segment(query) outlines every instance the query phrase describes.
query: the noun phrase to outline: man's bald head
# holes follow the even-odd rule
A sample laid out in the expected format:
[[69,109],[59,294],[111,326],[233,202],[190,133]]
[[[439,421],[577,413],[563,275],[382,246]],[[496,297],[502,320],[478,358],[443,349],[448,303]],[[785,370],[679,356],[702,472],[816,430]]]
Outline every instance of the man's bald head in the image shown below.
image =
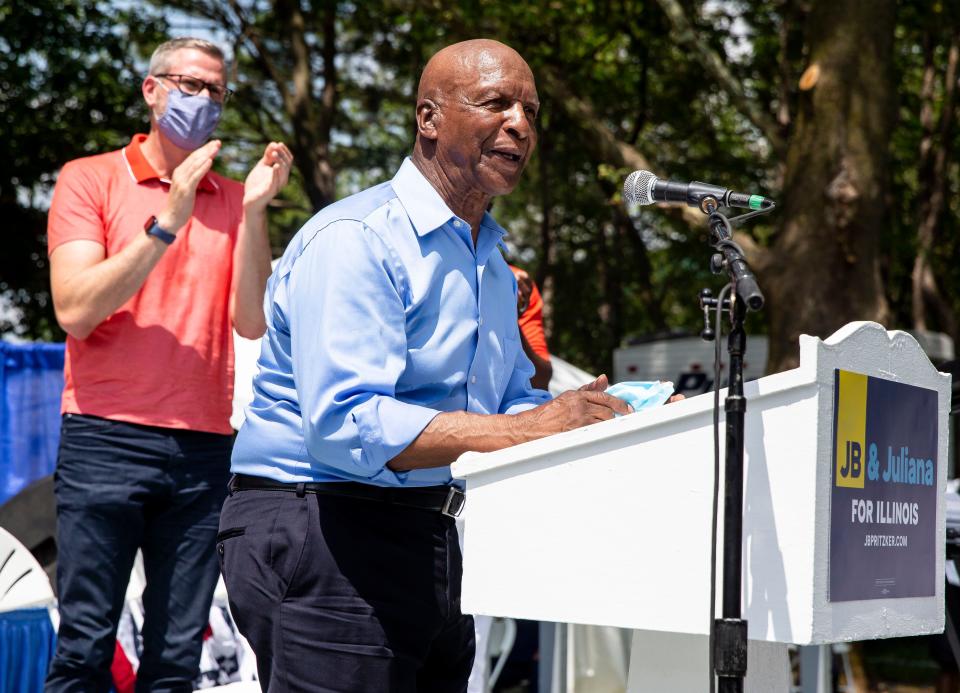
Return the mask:
[[463,84],[475,81],[478,75],[497,71],[506,67],[523,70],[532,78],[532,72],[522,57],[515,50],[500,42],[489,39],[474,39],[453,44],[442,49],[432,56],[423,70],[419,83],[417,97],[418,103],[425,99],[440,100],[454,92]]
[[493,196],[506,194],[513,190],[536,145],[536,124],[539,102],[532,70],[516,51],[497,41],[478,39],[454,44],[439,51],[428,62],[420,79],[416,109],[417,135],[412,158],[415,164],[455,214],[468,221],[476,235],[480,219]]

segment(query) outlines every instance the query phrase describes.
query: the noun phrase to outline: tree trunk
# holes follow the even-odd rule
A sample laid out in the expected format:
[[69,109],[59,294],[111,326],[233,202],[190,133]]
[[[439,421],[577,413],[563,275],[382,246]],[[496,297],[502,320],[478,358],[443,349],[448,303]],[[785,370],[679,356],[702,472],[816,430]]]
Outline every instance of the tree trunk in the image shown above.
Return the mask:
[[551,139],[547,128],[541,128],[538,158],[540,182],[541,223],[540,228],[540,260],[535,279],[540,291],[543,304],[543,319],[545,335],[549,341],[553,331],[553,310],[555,290],[555,268],[557,260],[557,250],[554,242],[552,186],[550,173],[551,157]]
[[285,94],[284,104],[293,127],[293,139],[291,146],[295,164],[303,177],[305,191],[315,211],[333,202],[335,198],[335,172],[330,161],[330,135],[335,116],[337,71],[335,66],[336,46],[336,2],[330,1],[322,2],[322,44],[320,48],[323,62],[324,85],[319,99],[315,98],[312,86],[313,75],[311,51],[307,41],[307,25],[300,4],[294,0],[277,0],[275,4],[276,17],[284,28],[291,50],[291,90]]
[[[936,69],[934,55],[937,44],[934,27],[928,27],[924,34],[923,44],[925,63],[921,94],[922,102],[920,120],[923,131],[918,169],[919,197],[917,208],[917,252],[912,273],[912,300],[913,326],[917,329],[936,328],[947,332],[955,341],[958,337],[958,326],[950,305],[940,290],[930,259],[935,247],[940,223],[946,204],[946,178],[955,106],[958,62],[960,58],[960,32],[954,30],[949,44],[939,120],[935,122]],[[930,317],[936,317],[935,324],[931,324]]]
[[764,284],[771,321],[768,372],[777,372],[798,365],[798,338],[803,333],[826,337],[851,320],[887,321],[889,312],[879,266],[879,241],[886,219],[885,198],[888,182],[888,147],[894,121],[893,91],[896,87],[892,76],[895,3],[866,0],[835,0],[815,3],[809,16],[805,35],[811,63],[802,80],[794,133],[788,148],[780,227],[764,274],[775,279]]
[[[258,13],[238,0],[166,0],[166,4],[189,14],[197,14],[210,20],[220,29],[234,36],[235,50],[246,49],[259,71],[276,88],[291,134],[288,144],[303,182],[303,188],[314,210],[319,210],[334,201],[336,172],[330,160],[331,132],[336,120],[338,75],[335,61],[337,53],[337,0],[320,0],[310,5],[306,14],[300,0],[273,0],[273,13]],[[279,116],[271,112],[272,105],[257,104],[242,114],[243,120],[266,140],[287,129]],[[318,50],[322,61],[323,84],[319,98],[314,93],[314,50]]]

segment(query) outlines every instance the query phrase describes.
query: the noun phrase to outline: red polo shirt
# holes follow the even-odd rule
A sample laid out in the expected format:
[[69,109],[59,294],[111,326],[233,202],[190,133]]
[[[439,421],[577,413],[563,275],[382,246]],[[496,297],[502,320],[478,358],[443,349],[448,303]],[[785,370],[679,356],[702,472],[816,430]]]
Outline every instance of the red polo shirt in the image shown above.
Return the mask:
[[520,330],[533,351],[544,359],[550,360],[550,354],[548,348],[543,325],[543,301],[540,293],[535,283],[532,286],[531,293],[527,307],[520,316],[518,322]]
[[[149,275],[140,290],[83,340],[67,337],[62,413],[84,414],[154,426],[224,433],[229,433],[233,380],[233,346],[229,310],[233,257],[242,211],[243,185],[211,172],[199,183],[193,215]],[[64,166],[57,181],[48,218],[48,251],[51,255],[64,243],[84,239],[102,244],[109,258],[143,232],[145,220],[164,209],[170,182],[160,178],[140,152],[145,135],[138,135],[122,150],[72,161]]]

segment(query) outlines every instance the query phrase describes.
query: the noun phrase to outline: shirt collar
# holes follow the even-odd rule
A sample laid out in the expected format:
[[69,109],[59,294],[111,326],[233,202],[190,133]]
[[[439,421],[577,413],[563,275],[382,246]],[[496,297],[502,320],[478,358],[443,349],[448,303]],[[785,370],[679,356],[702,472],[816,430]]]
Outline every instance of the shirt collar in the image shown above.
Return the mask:
[[504,245],[505,250],[506,248],[503,238],[507,235],[507,231],[498,224],[489,212],[485,212],[480,223],[481,228],[484,228],[493,233],[498,240],[499,244]]
[[[437,191],[423,175],[409,157],[407,156],[391,182],[393,188],[419,235],[425,235],[441,227],[456,216],[447,206]],[[498,239],[502,239],[507,233],[494,219],[489,212],[485,212],[481,220],[480,226],[495,234]]]
[[445,203],[439,194],[408,157],[404,161],[391,183],[397,197],[407,213],[418,235],[423,236],[441,227],[455,216]]
[[[424,236],[444,226],[449,222],[458,218],[447,206],[437,191],[423,175],[408,156],[390,183],[419,236]],[[506,231],[497,223],[489,212],[485,212],[480,223],[480,229],[475,250],[468,230],[460,232],[465,242],[475,254],[479,261],[484,262],[495,247],[502,246]],[[465,227],[467,222],[459,220]]]
[[[169,184],[169,179],[161,178],[142,153],[141,146],[148,136],[142,133],[134,135],[131,141],[121,152],[131,176],[138,184],[154,179]],[[198,189],[207,192],[215,192],[219,190],[219,185],[212,177],[212,173],[207,173],[198,185]]]
[[480,223],[480,231],[478,235],[476,254],[479,261],[486,263],[490,255],[495,248],[499,246],[506,252],[504,240],[507,232],[495,221],[488,211],[485,213]]

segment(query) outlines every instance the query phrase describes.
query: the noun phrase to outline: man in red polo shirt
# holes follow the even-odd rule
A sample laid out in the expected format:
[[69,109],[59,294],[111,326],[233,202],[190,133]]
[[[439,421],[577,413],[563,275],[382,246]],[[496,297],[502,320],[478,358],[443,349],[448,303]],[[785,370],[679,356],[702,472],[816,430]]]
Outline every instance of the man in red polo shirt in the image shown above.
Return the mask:
[[215,546],[219,510],[225,497],[231,449],[230,416],[233,374],[232,327],[245,337],[258,338],[266,328],[261,301],[271,266],[265,207],[286,183],[293,156],[284,144],[271,142],[242,185],[210,170],[221,143],[209,140],[228,97],[224,55],[214,44],[198,39],[173,39],[156,48],[141,90],[150,115],[150,134],[137,136],[121,150],[68,162],[59,174],[49,215],[48,234],[53,300],[58,321],[68,334],[61,439],[55,482],[58,516],[58,591],[61,621],[56,652],[46,683],[46,691],[108,691],[116,630],[135,553],[142,549],[145,573],[143,647],[137,674],[137,690],[190,691],[198,668],[201,642],[218,573]]

